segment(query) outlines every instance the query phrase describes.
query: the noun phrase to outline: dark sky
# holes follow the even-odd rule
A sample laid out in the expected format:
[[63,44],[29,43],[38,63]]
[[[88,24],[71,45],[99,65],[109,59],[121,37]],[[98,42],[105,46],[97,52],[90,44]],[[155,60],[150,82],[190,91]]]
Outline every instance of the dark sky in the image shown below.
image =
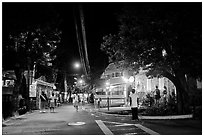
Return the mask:
[[[72,73],[73,71],[71,67],[73,62],[79,60],[79,54],[77,41],[76,37],[76,33],[73,15],[73,6],[77,4],[68,2],[66,3],[58,3],[3,3],[3,21],[2,19],[3,25],[3,42],[7,38],[9,33],[16,30],[21,29],[25,29],[25,26],[40,24],[51,21],[53,19],[52,15],[57,15],[60,23],[58,27],[59,27],[62,32],[62,46],[60,47],[64,52],[61,57],[65,68]],[[100,45],[102,41],[102,37],[111,33],[116,33],[118,29],[115,12],[116,14],[121,8],[122,3],[90,3],[76,3],[78,4],[82,4],[84,13],[86,34],[87,42],[87,47],[90,66],[92,72],[96,72],[104,69],[108,64],[108,60],[106,56],[100,49]]]

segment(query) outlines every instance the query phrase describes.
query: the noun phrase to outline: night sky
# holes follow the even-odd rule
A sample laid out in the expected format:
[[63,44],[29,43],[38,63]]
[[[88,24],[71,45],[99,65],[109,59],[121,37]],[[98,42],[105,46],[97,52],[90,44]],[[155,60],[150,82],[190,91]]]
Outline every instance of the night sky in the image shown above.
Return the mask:
[[[7,40],[8,34],[16,30],[25,29],[25,26],[29,26],[45,23],[43,22],[48,22],[53,20],[53,15],[57,16],[59,23],[58,27],[62,32],[62,44],[60,48],[64,52],[61,56],[61,61],[65,64],[61,67],[67,68],[68,73],[74,73],[72,66],[72,62],[79,61],[79,53],[76,35],[73,12],[73,6],[77,4],[68,2],[66,3],[60,3],[54,2],[56,3],[3,3],[2,21],[3,29],[3,44]],[[104,52],[100,51],[100,45],[102,42],[102,37],[111,33],[116,33],[118,29],[118,23],[116,17],[116,13],[121,10],[123,3],[100,3],[98,2],[94,3],[90,3],[76,3],[78,4],[82,4],[84,13],[85,25],[87,42],[87,46],[89,62],[91,69],[91,73],[96,73],[100,72],[105,69],[108,64],[108,59]]]

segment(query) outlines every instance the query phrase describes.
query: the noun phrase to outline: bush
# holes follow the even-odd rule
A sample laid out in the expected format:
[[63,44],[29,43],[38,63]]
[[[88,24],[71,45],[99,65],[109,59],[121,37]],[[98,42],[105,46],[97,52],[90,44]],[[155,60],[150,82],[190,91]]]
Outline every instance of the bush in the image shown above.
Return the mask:
[[163,105],[159,106],[153,105],[155,106],[149,107],[142,113],[142,115],[155,116],[161,116],[172,115],[176,115],[177,113],[174,108],[173,110],[172,107]]
[[196,119],[202,119],[202,106],[199,106],[195,108],[195,112],[193,113],[193,117]]

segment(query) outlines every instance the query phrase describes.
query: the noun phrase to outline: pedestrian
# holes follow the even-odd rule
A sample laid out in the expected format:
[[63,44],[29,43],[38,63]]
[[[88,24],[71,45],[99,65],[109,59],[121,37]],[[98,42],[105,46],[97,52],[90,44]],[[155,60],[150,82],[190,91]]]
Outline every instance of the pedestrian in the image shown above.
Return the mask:
[[77,113],[78,111],[79,99],[79,97],[77,93],[76,93],[73,100],[73,104],[76,109]]
[[156,86],[156,88],[154,92],[155,98],[155,104],[158,104],[159,106],[159,101],[161,97],[160,94],[160,89],[159,91],[158,86]]
[[136,89],[132,89],[132,94],[131,92],[129,96],[131,100],[131,104],[132,116],[132,120],[139,120],[138,115],[138,103],[137,98],[138,100],[138,95],[135,90]]
[[52,108],[54,113],[55,104],[56,96],[55,98],[54,93],[52,93],[52,96],[50,98],[50,112],[51,112]]
[[167,105],[167,88],[168,87],[164,86],[163,94],[164,104]]
[[44,112],[46,112],[45,109],[47,101],[47,97],[45,93],[44,92],[43,90],[42,93],[40,96],[41,104],[41,108],[40,112],[46,113]]

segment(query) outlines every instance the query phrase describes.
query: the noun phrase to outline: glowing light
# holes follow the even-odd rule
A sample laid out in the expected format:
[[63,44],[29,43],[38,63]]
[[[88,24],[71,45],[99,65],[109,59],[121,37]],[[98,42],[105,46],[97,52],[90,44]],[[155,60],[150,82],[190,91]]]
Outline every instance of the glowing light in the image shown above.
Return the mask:
[[162,55],[164,58],[167,54],[166,50],[164,48],[162,51]]
[[82,84],[83,82],[83,80],[79,80],[79,83]]
[[56,88],[55,84],[53,87],[54,91]]
[[132,76],[127,80],[130,82],[134,82],[134,77]]
[[80,69],[80,65],[77,61],[74,65],[74,67],[78,69],[79,67]]
[[123,77],[121,78],[127,83],[129,80],[127,78]]
[[106,86],[109,86],[111,84],[108,82],[106,82]]
[[78,78],[74,77],[75,80],[78,80],[76,79]]

